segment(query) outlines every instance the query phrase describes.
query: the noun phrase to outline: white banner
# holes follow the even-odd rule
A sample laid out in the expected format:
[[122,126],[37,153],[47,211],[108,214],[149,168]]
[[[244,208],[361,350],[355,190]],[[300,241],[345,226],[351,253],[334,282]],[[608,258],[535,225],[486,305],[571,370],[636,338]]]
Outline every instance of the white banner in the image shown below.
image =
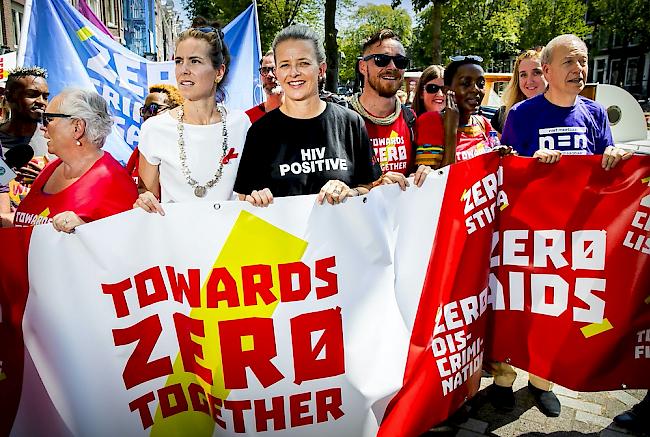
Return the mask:
[[136,210],[83,226],[71,235],[57,233],[49,226],[38,226],[32,235],[29,254],[29,293],[23,321],[24,337],[27,352],[23,388],[12,435],[88,435],[99,436],[188,435],[238,435],[277,431],[286,436],[375,435],[390,399],[402,385],[409,341],[435,232],[447,176],[447,171],[432,173],[423,188],[410,188],[403,194],[396,185],[375,190],[365,197],[348,199],[343,205],[315,205],[315,196],[280,198],[269,208],[254,208],[243,202],[168,204],[165,217]]

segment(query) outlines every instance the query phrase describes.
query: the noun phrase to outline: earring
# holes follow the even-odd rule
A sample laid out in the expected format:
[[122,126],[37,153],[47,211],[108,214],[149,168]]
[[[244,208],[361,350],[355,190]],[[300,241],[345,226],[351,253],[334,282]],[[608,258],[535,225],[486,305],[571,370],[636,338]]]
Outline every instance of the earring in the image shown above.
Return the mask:
[[79,142],[77,139],[76,144],[77,146],[81,146],[80,140]]

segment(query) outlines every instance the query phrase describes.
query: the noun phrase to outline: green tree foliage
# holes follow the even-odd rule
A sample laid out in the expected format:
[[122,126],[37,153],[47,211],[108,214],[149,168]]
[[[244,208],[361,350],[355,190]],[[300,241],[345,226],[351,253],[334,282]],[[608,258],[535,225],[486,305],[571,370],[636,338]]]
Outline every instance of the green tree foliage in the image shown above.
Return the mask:
[[[583,38],[593,30],[585,22],[586,7],[582,0],[450,0],[442,5],[442,29],[441,40],[442,64],[446,63],[449,56],[460,54],[476,54],[483,57],[489,71],[500,71],[504,69],[509,57],[525,49],[544,44],[557,35],[565,33],[574,33]],[[418,42],[410,48],[417,67],[425,67],[432,63],[433,41],[433,31],[430,17],[433,6],[429,5],[418,14],[414,40]]]
[[575,34],[581,37],[585,37],[593,31],[593,27],[586,24],[585,20],[586,16],[587,8],[586,4],[580,0],[528,0],[529,12],[522,26],[522,35],[520,43],[522,49],[525,49],[544,45],[554,37],[562,34],[571,33]]
[[341,81],[352,81],[355,76],[355,67],[357,58],[361,53],[361,48],[364,42],[374,33],[384,28],[389,28],[393,30],[399,35],[405,47],[410,46],[412,39],[412,21],[407,11],[403,8],[393,9],[387,5],[376,5],[368,4],[356,8],[346,26],[339,35],[339,48],[343,55],[339,67],[339,77]]
[[[322,4],[324,0],[258,0],[257,4],[258,10],[258,18],[260,25],[260,35],[262,47],[262,51],[268,50],[276,33],[283,28],[292,24],[301,23],[309,25],[314,28],[322,31],[323,27],[322,10]],[[198,15],[210,20],[217,20],[224,26],[232,20],[250,5],[251,0],[182,0],[191,20]]]
[[[451,0],[442,6],[441,53],[441,60],[443,64],[447,62],[449,56],[460,54],[471,54],[483,56],[487,64],[504,59],[518,51],[519,42],[521,31],[521,23],[527,12],[526,2],[521,0]],[[415,31],[415,44],[410,48],[416,66],[424,68],[432,63],[433,37],[433,24],[429,17],[434,6],[430,5],[418,14],[418,24]]]
[[[442,63],[442,48],[441,44],[442,28],[442,13],[443,5],[448,4],[450,0],[413,0],[412,3],[415,11],[421,11],[426,10],[428,14],[420,14],[420,21],[429,25],[431,44],[431,58],[433,63],[438,64]],[[391,5],[394,9],[401,4],[402,0],[392,0]]]
[[650,2],[647,0],[591,0],[590,5],[589,15],[601,30],[605,29],[609,32],[615,32],[619,38],[626,43],[633,42],[637,42],[647,49],[650,45]]

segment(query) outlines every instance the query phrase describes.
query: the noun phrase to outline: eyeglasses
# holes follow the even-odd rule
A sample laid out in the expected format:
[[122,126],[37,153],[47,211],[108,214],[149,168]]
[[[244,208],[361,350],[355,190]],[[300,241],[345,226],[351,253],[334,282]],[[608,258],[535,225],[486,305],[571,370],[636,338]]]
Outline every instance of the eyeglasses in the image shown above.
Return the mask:
[[475,55],[459,55],[455,56],[450,56],[449,59],[453,62],[459,62],[461,61],[470,60],[478,62],[483,62],[483,58],[481,56]]
[[47,127],[50,122],[52,122],[54,118],[72,118],[72,115],[57,113],[43,113],[42,116],[42,122],[44,127]]
[[437,92],[443,90],[443,86],[438,85],[434,84],[426,84],[424,87],[425,92],[429,94],[432,94],[439,93]]
[[372,59],[377,67],[385,67],[389,65],[392,59],[394,64],[397,69],[405,69],[408,67],[410,60],[409,58],[401,55],[397,55],[393,56],[384,54],[371,54],[361,58],[363,59],[361,60],[368,61]]
[[140,114],[143,118],[145,115],[154,116],[158,114],[158,113],[163,111],[169,109],[169,106],[165,105],[161,105],[157,103],[151,103],[151,104],[143,106],[140,110]]
[[264,76],[267,76],[274,71],[274,67],[270,67],[266,66],[264,67],[260,67],[259,70],[260,74]]

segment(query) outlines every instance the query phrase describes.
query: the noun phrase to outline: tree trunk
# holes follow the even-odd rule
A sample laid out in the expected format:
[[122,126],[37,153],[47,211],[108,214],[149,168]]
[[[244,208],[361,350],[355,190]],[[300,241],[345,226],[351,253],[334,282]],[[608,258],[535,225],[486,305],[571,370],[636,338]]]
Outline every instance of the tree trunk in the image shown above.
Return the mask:
[[441,31],[442,9],[442,2],[438,0],[433,2],[432,15],[432,37],[433,41],[432,60],[432,64],[442,64],[441,51]]
[[335,19],[337,0],[325,0],[325,46],[327,66],[326,79],[325,88],[331,92],[336,93],[338,89],[338,81],[339,57],[337,39],[337,30],[335,26]]

